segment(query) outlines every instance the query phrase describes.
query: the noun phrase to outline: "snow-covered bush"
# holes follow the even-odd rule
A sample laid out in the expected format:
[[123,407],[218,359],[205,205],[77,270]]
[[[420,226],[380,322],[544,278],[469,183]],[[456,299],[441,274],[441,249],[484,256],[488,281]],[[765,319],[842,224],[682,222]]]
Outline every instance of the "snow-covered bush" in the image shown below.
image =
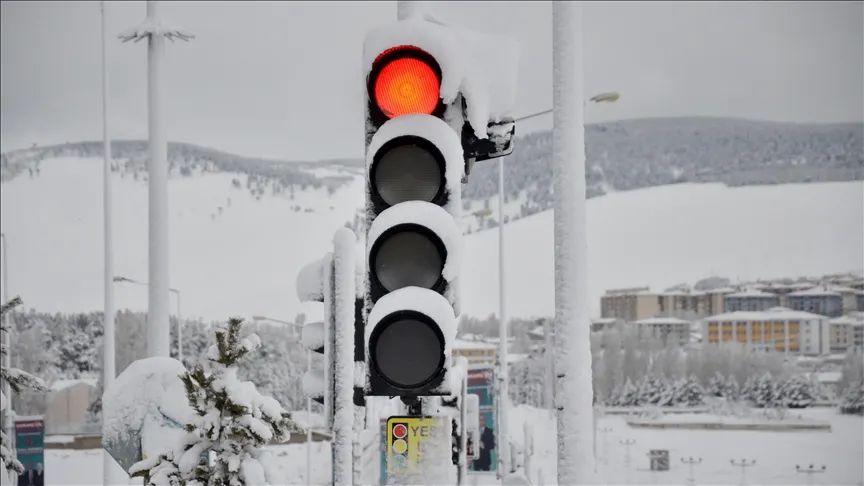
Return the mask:
[[659,403],[667,387],[667,385],[665,381],[653,375],[646,375],[641,382],[638,390],[637,405],[655,405]]
[[[18,394],[26,390],[45,391],[46,387],[43,380],[17,368],[9,368],[1,367],[0,372],[0,385],[8,384],[12,392]],[[0,461],[4,472],[13,472],[18,475],[24,472],[23,466],[17,459],[13,450],[9,446],[11,440],[4,431],[0,431]],[[0,307],[0,330],[8,335],[12,329],[7,328],[5,314],[21,303],[20,297],[16,297]],[[0,388],[0,410],[6,410],[8,400],[4,393]],[[6,344],[0,344],[0,358],[4,359],[8,352]]]
[[[184,426],[186,432],[174,449],[135,464],[129,471],[133,477],[143,477],[146,485],[185,485],[230,486],[276,484],[272,475],[261,462],[262,447],[273,440],[284,441],[300,430],[291,417],[274,398],[260,395],[253,383],[237,378],[237,363],[260,346],[261,342],[255,333],[241,339],[242,319],[232,318],[226,328],[215,331],[216,342],[207,352],[207,370],[201,363],[181,376],[189,403],[196,413],[193,419]],[[207,451],[215,453],[215,461],[212,465],[202,458]]]
[[705,404],[705,392],[695,375],[690,375],[687,379],[683,381],[678,398],[677,404],[689,407],[697,407]]
[[638,405],[638,389],[628,379],[615,395],[614,401],[614,405],[620,407],[632,407]]
[[725,397],[726,381],[722,374],[718,371],[715,375],[710,378],[707,389],[707,394],[712,397]]
[[864,415],[864,382],[857,382],[849,385],[843,392],[839,408],[841,413],[846,414]]

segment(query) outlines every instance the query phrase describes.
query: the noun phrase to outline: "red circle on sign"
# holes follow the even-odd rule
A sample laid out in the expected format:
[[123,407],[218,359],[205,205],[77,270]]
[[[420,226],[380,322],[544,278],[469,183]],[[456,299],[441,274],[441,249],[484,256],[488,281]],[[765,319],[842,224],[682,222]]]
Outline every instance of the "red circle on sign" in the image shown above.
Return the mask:
[[393,430],[393,434],[396,438],[401,439],[403,439],[407,434],[407,427],[402,424],[398,424],[394,426]]

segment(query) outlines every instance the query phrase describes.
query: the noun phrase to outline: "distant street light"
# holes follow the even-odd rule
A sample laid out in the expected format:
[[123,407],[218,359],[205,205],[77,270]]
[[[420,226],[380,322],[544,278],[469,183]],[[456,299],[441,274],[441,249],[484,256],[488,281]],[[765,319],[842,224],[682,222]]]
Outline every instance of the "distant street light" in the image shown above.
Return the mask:
[[[595,95],[588,100],[595,103],[601,103],[606,102],[610,103],[615,102],[620,98],[620,93],[612,91],[614,92],[606,92]],[[533,118],[552,113],[554,109],[548,109],[543,111],[542,111],[516,118],[514,121],[517,122],[524,121]]]
[[[178,350],[178,359],[182,364],[183,360],[183,341],[182,326],[183,324],[181,310],[181,304],[180,291],[173,288],[169,288],[169,292],[176,294],[177,306],[177,310],[176,314],[177,322]],[[128,283],[142,286],[149,287],[149,283],[120,276],[115,276],[112,280],[116,283]],[[153,324],[148,322],[148,326]]]
[[[306,473],[305,480],[306,484],[313,484],[311,479],[312,463],[312,439],[311,432],[312,410],[312,401],[311,396],[307,394],[307,434],[306,439],[307,443],[306,452]],[[296,323],[267,317],[259,315],[256,315],[251,318],[256,322],[265,321],[269,321],[296,327],[303,327]],[[311,369],[312,355],[312,351],[307,348],[307,374]]]

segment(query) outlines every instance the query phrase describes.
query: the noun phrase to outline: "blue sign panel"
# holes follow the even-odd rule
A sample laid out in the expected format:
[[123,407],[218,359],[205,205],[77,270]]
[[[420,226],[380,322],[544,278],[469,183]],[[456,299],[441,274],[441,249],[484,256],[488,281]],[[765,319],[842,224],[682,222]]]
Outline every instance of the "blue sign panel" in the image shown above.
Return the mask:
[[39,474],[44,474],[45,461],[44,460],[44,445],[45,441],[44,426],[44,421],[42,416],[32,416],[30,417],[16,417],[14,425],[14,430],[17,458],[21,462],[25,469],[24,475],[31,479],[24,484],[35,484],[33,476]]
[[472,367],[468,372],[467,393],[477,395],[479,399],[479,435],[476,446],[477,456],[474,460],[469,459],[468,472],[486,473],[497,472],[498,462],[497,458],[496,427],[497,419],[495,393],[495,369],[489,365],[481,367]]

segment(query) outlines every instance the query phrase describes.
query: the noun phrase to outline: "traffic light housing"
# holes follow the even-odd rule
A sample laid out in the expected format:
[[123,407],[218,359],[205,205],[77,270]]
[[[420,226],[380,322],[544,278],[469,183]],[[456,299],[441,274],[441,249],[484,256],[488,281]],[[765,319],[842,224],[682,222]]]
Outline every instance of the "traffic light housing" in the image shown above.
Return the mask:
[[366,330],[367,395],[413,397],[449,394],[450,343],[454,340],[459,306],[457,281],[459,266],[461,186],[465,163],[460,134],[443,119],[450,106],[444,104],[440,97],[441,67],[432,55],[415,46],[399,45],[385,50],[378,55],[367,78],[367,136],[366,307],[367,311]]
[[312,368],[304,374],[302,384],[304,392],[314,401],[324,406],[324,416],[327,422],[327,428],[332,428],[335,409],[334,405],[335,387],[335,319],[333,313],[334,282],[332,252],[322,258],[305,266],[298,275],[297,282],[298,297],[301,302],[320,302],[324,304],[325,321],[311,322],[304,325],[301,332],[301,342],[309,351],[323,356],[323,368]]

